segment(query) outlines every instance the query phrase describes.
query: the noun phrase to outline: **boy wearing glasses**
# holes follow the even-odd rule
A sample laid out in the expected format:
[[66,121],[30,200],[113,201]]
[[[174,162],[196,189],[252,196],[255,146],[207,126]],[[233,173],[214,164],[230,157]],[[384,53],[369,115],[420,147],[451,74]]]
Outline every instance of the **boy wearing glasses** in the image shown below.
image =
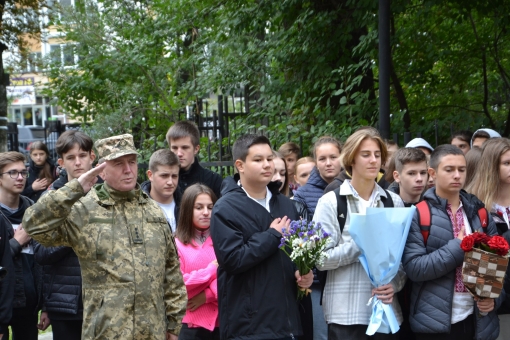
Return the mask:
[[37,340],[38,334],[38,313],[42,296],[40,288],[41,276],[41,269],[34,260],[34,252],[31,238],[24,229],[21,223],[25,210],[34,203],[31,200],[21,195],[25,185],[28,174],[25,165],[25,156],[18,152],[5,152],[0,154],[0,224],[7,229],[9,236],[9,244],[14,266],[13,271],[8,273],[9,278],[4,279],[15,281],[14,293],[10,292],[10,296],[3,296],[8,292],[4,288],[4,281],[0,290],[0,310],[7,308],[12,308],[12,317],[7,324],[0,324],[0,332],[5,340],[9,338],[7,326],[10,325],[15,339]]

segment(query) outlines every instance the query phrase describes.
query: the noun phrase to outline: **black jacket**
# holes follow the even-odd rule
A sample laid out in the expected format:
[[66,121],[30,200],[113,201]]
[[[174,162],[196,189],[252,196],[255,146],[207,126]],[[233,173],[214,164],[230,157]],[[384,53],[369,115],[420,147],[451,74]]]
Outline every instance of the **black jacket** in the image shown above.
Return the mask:
[[68,181],[68,176],[66,170],[62,168],[60,168],[58,178],[49,186],[48,190],[57,190],[64,186]]
[[12,316],[12,311],[15,282],[15,272],[9,241],[9,231],[10,225],[5,218],[0,218],[0,265],[4,270],[8,270],[6,276],[2,279],[0,279],[0,334],[6,334],[7,326]]
[[[22,253],[23,248],[14,237],[14,230],[12,224],[20,224],[24,213],[27,208],[33,204],[32,200],[20,195],[20,201],[19,208],[16,212],[12,214],[4,208],[0,207],[0,218],[5,221],[9,235],[9,243],[14,266],[15,282],[13,308],[29,308],[29,313],[37,313],[40,309],[42,305],[42,269],[34,260],[33,255]],[[33,245],[33,239],[29,242]]]
[[[175,203],[175,207],[174,212],[176,224],[177,226],[179,216],[181,199],[182,199],[182,194],[181,190],[178,186],[173,194]],[[151,187],[151,183],[148,179],[148,181],[146,181],[141,184],[141,188],[148,196],[152,198],[150,195]]]
[[[49,313],[50,319],[60,320],[65,319],[81,320],[83,318],[82,291],[82,284],[80,264],[75,252],[69,247],[60,246],[58,247],[45,247],[34,241],[34,250],[36,262],[43,266],[43,280],[44,284],[43,289],[43,310]],[[65,169],[61,169],[59,173],[59,177],[49,186],[48,191],[57,190],[65,185],[68,181],[68,177]],[[102,181],[98,176],[98,182]]]
[[217,197],[220,198],[221,194],[221,185],[223,180],[220,175],[208,169],[204,168],[200,165],[197,156],[194,161],[190,168],[186,172],[184,169],[180,169],[179,176],[179,180],[178,185],[183,193],[186,189],[186,188],[196,183],[204,184],[211,188]]
[[82,320],[83,309],[81,293],[82,289],[81,269],[78,258],[72,248],[63,246],[57,247],[45,247],[34,241],[34,249],[36,262],[43,266],[44,277],[43,278],[44,285],[43,289],[44,301],[43,310],[49,313],[50,319],[69,319]]
[[298,219],[298,214],[290,199],[280,194],[276,186],[270,186],[272,197],[269,203],[271,213],[247,196],[244,190],[237,183],[239,176],[235,175],[224,180],[221,197],[214,206],[211,221],[211,234],[215,251],[219,265],[218,272],[218,301],[221,339],[276,339],[302,335],[296,295],[295,266],[279,247],[281,236],[279,232],[269,227],[274,218],[287,216],[293,220]]
[[[36,165],[30,158],[29,163],[29,167],[27,168],[29,173],[29,177],[27,179],[25,187],[22,193],[22,195],[27,197],[36,202],[40,197],[46,189],[35,191],[33,190],[32,185],[39,177],[42,167]],[[45,161],[50,165],[50,171],[53,176],[55,172],[55,167],[49,158]]]

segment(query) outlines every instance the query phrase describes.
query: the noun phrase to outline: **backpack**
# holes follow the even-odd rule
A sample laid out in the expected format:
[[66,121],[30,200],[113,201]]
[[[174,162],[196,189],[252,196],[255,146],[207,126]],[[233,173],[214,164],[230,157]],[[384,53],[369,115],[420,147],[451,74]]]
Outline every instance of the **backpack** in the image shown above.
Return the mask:
[[[420,230],[423,237],[425,246],[427,245],[427,242],[430,231],[431,225],[431,213],[429,204],[425,199],[416,205],[419,221]],[[488,213],[487,208],[483,207],[478,210],[478,216],[481,222],[482,228],[485,233],[487,232],[488,220]]]
[[[340,187],[334,190],[337,202],[337,218],[341,233],[342,233],[345,225],[346,217],[348,209],[347,208],[347,201],[346,197],[339,195]],[[322,301],[327,275],[327,271],[321,271],[317,270],[317,276],[319,280],[321,290],[321,294],[320,303],[322,306]],[[394,203],[391,196],[387,190],[383,189],[386,193],[387,197],[380,196],[381,201],[384,205],[384,208],[394,208]]]

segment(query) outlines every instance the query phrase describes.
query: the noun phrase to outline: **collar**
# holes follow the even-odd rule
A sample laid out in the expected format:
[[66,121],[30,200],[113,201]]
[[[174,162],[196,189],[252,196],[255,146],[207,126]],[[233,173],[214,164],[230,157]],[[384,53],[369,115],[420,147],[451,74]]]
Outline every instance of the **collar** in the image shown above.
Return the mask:
[[194,158],[194,162],[193,162],[188,170],[185,170],[181,169],[179,173],[180,176],[184,175],[188,175],[197,171],[201,167],[199,163],[198,157],[195,156]]
[[116,190],[110,187],[109,187],[107,183],[102,183],[94,186],[94,191],[97,197],[97,199],[101,204],[108,205],[113,205],[118,202],[127,201],[138,201],[141,203],[146,203],[147,199],[146,194],[142,192],[138,183],[134,189],[126,192]]
[[[350,179],[347,179],[341,184],[339,194],[345,196],[351,195],[357,198],[361,198],[357,192],[352,185]],[[375,186],[371,195],[371,200],[373,197],[374,201],[378,201],[381,196],[387,198],[387,196],[386,191],[382,188],[376,183],[375,182]]]
[[[265,202],[265,207],[268,212],[270,212],[270,208],[269,203],[272,197],[272,194],[268,187],[266,185],[266,193]],[[250,196],[247,191],[243,188],[240,180],[239,179],[237,183],[239,187],[241,187],[248,197],[253,200],[258,204],[260,204],[258,200]]]

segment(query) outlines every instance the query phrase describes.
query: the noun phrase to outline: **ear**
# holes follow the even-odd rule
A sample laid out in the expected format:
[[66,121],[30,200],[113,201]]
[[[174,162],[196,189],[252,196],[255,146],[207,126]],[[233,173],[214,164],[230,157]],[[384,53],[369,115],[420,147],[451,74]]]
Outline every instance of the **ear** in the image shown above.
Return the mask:
[[147,170],[147,175],[149,180],[152,181],[153,174],[151,170]]
[[239,173],[243,173],[244,171],[244,162],[241,160],[239,159],[235,161],[234,165],[237,170]]
[[196,145],[198,146],[195,146],[194,151],[194,155],[195,155],[199,152],[200,148],[200,145]]
[[93,163],[96,158],[96,156],[93,150],[91,150],[90,155],[91,162]]
[[62,167],[63,167],[64,162],[62,158],[58,158],[57,162],[61,168]]
[[395,181],[395,182],[400,183],[400,175],[396,170],[394,171],[393,172],[393,177]]
[[433,178],[435,181],[436,177],[437,173],[436,173],[435,169],[431,168],[429,168],[428,171],[429,176]]

